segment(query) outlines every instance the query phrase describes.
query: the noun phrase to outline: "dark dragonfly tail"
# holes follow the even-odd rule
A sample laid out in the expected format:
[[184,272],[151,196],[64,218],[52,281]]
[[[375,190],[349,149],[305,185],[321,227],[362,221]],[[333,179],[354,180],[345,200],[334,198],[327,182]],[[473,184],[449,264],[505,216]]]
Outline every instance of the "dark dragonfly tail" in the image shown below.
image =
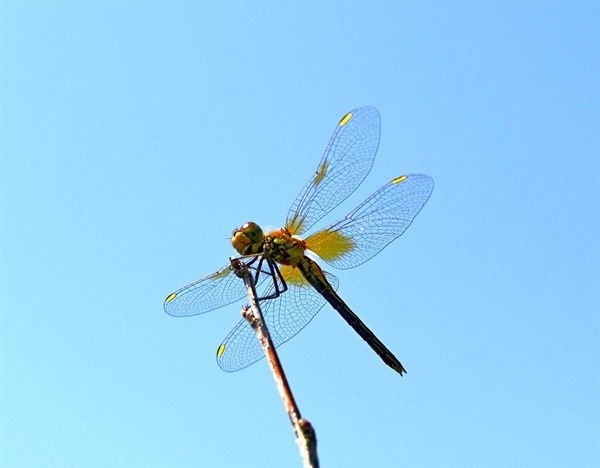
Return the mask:
[[402,375],[407,372],[400,362],[393,354],[375,335],[365,324],[345,303],[337,294],[327,281],[319,265],[311,259],[305,256],[302,261],[299,262],[297,266],[304,277],[330,304],[379,356],[383,362]]

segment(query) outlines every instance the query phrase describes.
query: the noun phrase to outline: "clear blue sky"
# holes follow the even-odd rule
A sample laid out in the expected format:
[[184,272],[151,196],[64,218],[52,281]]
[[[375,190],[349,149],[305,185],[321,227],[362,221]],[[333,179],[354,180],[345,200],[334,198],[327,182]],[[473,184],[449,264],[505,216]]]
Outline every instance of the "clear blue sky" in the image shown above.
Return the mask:
[[354,107],[373,104],[382,114],[382,139],[373,170],[357,193],[323,223],[333,221],[392,177],[405,173],[426,173],[435,179],[434,195],[405,235],[361,268],[337,272],[342,296],[402,361],[409,373],[403,378],[387,368],[331,309],[324,308],[310,326],[280,350],[301,411],[316,427],[322,467],[597,467],[599,463],[599,6],[598,2],[383,3],[1,2],[1,467],[301,467],[292,431],[264,361],[236,374],[223,373],[215,363],[215,348],[239,318],[239,304],[193,318],[177,319],[164,314],[162,303],[168,293],[223,266],[233,252],[228,239],[233,228],[250,219],[279,228],[293,199],[313,171],[338,118]]

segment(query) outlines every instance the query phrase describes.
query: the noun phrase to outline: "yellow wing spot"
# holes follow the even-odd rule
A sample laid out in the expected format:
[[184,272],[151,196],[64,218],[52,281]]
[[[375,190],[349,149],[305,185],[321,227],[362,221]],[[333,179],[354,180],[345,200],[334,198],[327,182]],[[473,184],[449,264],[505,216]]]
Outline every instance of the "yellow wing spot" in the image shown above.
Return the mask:
[[351,238],[345,236],[339,231],[322,230],[312,235],[308,238],[306,240],[308,248],[317,254],[321,258],[326,261],[334,260],[342,257],[353,250],[355,245]]
[[172,293],[168,296],[167,297],[165,300],[165,302],[169,302],[173,300],[177,295],[177,293],[173,292],[175,293]]
[[403,175],[396,178],[391,181],[392,184],[398,184],[404,182],[407,178],[407,176],[405,175]]
[[220,358],[224,353],[226,348],[225,344],[221,344],[218,348],[217,353],[217,357]]
[[339,125],[342,126],[343,126],[349,122],[353,116],[352,112],[349,112],[341,119]]
[[298,213],[295,213],[292,219],[289,224],[286,225],[286,229],[287,229],[293,234],[300,231],[302,229],[305,219],[306,215],[304,215],[301,219],[298,215]]
[[317,170],[315,176],[313,183],[314,186],[318,186],[320,184],[327,174],[329,167],[329,162],[325,159],[320,165]]

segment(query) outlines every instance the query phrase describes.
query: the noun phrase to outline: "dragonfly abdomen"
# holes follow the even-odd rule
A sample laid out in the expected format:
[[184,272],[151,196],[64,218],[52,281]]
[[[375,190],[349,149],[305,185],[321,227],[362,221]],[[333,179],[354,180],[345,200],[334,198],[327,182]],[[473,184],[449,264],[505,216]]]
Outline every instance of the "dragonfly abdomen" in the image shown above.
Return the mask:
[[366,325],[349,307],[340,297],[329,283],[319,265],[311,259],[305,256],[297,265],[297,266],[304,277],[329,303],[374,351],[385,363],[401,375],[407,371],[400,362],[394,355],[375,335]]

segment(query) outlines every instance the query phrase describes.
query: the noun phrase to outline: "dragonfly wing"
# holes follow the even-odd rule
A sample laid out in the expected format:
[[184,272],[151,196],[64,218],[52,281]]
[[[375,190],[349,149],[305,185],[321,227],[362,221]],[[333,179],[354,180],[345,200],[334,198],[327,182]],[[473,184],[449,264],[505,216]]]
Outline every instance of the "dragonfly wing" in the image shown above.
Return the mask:
[[427,175],[416,174],[397,177],[381,188],[346,216],[335,223],[313,234],[306,239],[308,247],[327,263],[337,268],[343,269],[355,267],[372,258],[407,229],[427,201],[433,189],[433,179]]
[[[297,270],[284,266],[280,268],[288,286],[288,290],[275,299],[265,300],[260,303],[264,318],[275,346],[279,346],[290,339],[303,329],[326,303],[325,299],[301,277]],[[242,319],[227,336],[217,350],[217,362],[222,369],[228,372],[233,372],[245,368],[263,358],[264,353],[253,330],[246,319]],[[325,272],[326,278],[336,290],[340,282],[335,276]],[[273,292],[272,286],[265,293]]]
[[307,183],[292,205],[286,221],[286,228],[293,234],[300,234],[308,230],[311,226],[344,200],[357,188],[368,174],[371,168],[378,148],[380,135],[380,117],[378,111],[372,107],[361,107],[350,112],[341,119],[328,144],[316,171]]
[[234,274],[229,264],[216,272],[186,286],[167,296],[164,303],[164,308],[167,313],[174,316],[190,316],[205,313],[240,300],[245,294],[245,289],[243,281]]

